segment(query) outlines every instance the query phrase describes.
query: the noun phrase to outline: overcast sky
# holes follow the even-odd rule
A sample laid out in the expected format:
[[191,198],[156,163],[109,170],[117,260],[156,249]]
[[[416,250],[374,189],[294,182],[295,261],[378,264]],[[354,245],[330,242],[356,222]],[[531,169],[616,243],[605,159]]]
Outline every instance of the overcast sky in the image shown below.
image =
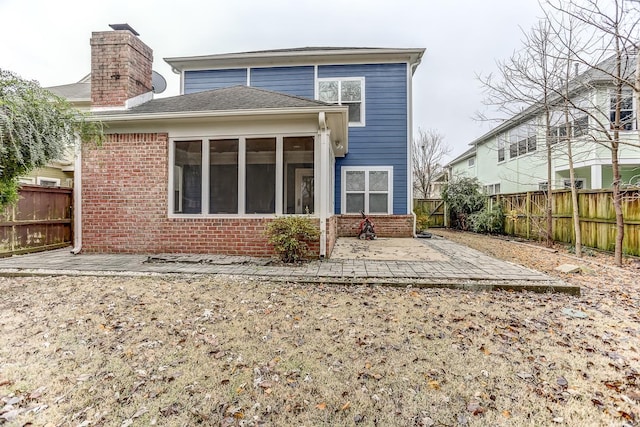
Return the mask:
[[486,126],[473,120],[474,113],[483,108],[481,88],[475,77],[476,73],[487,74],[495,69],[495,61],[509,56],[520,44],[522,28],[529,30],[540,14],[537,0],[329,0],[317,1],[295,0],[115,0],[105,1],[83,0],[0,0],[0,67],[16,72],[25,78],[38,80],[44,87],[76,82],[90,71],[90,32],[109,30],[108,24],[128,23],[139,32],[142,40],[154,50],[154,68],[168,80],[168,89],[162,96],[179,94],[179,78],[162,59],[170,57],[307,46],[418,47],[427,48],[424,57],[414,76],[414,127],[438,129],[451,149],[453,158],[467,149],[467,144],[490,129]]

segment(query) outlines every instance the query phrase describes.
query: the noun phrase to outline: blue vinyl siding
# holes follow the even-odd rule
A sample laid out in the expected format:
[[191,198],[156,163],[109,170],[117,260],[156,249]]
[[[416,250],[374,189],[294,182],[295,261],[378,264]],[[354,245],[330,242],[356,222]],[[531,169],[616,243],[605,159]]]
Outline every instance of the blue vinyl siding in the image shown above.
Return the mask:
[[300,66],[296,67],[250,68],[250,86],[265,89],[302,97],[313,99],[314,95],[314,66]]
[[188,94],[208,90],[229,87],[239,85],[246,85],[247,81],[247,71],[245,67],[240,69],[203,70],[201,71],[186,71],[184,79],[184,94]]
[[341,166],[393,166],[393,214],[407,214],[408,161],[407,132],[408,123],[407,106],[407,64],[393,64],[347,65],[318,66],[318,78],[365,77],[365,127],[349,127],[349,151],[346,158],[336,158],[335,185],[335,205],[336,213],[341,213]]

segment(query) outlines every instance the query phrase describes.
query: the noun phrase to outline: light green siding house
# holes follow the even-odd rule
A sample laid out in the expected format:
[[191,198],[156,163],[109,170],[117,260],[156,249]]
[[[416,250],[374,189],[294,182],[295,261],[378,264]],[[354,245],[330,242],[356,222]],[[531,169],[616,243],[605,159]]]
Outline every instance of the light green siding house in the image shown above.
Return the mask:
[[[542,190],[547,189],[547,140],[551,148],[552,189],[570,188],[567,140],[571,141],[577,188],[598,189],[611,187],[613,180],[609,139],[613,132],[610,124],[614,119],[615,105],[614,86],[610,77],[594,68],[575,77],[570,84],[572,101],[576,107],[570,110],[569,120],[570,132],[567,138],[565,113],[559,108],[551,114],[551,127],[547,138],[543,110],[539,107],[531,107],[516,115],[468,145],[472,147],[447,164],[450,179],[460,176],[476,177],[488,194],[509,193]],[[624,88],[621,109],[621,120],[619,160],[623,187],[640,185],[640,142],[636,117],[636,97],[631,88]],[[625,61],[628,76],[634,76],[636,59],[634,54]],[[599,64],[598,69],[612,65],[611,57]]]

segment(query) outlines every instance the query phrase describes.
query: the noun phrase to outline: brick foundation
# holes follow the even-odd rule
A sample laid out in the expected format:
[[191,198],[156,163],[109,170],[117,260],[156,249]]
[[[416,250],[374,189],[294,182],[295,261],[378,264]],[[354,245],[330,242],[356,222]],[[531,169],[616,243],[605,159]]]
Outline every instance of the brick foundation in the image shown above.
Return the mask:
[[[370,218],[374,224],[377,236],[382,237],[413,237],[413,215],[369,215]],[[357,237],[360,223],[363,218],[359,215],[339,215],[337,218],[337,237]]]

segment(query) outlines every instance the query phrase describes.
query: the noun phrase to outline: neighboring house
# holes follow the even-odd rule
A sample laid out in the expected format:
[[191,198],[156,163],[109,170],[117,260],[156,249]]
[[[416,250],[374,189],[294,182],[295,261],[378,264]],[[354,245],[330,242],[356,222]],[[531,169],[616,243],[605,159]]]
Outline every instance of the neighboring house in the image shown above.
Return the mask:
[[100,147],[84,146],[76,184],[81,191],[81,228],[76,229],[76,249],[97,252],[182,252],[269,255],[273,253],[264,236],[265,226],[278,215],[310,213],[322,233],[316,254],[329,257],[336,238],[341,235],[355,236],[362,210],[374,216],[378,233],[383,236],[410,236],[414,235],[410,164],[412,75],[423,54],[424,49],[304,48],[165,59],[181,77],[181,96],[153,100],[151,93],[152,52],[129,26],[117,26],[115,31],[92,33],[91,101],[94,116],[106,123],[107,141]]
[[[470,143],[471,147],[447,165],[450,177],[461,176],[477,177],[488,194],[511,193],[546,189],[548,185],[546,138],[543,113],[539,107],[532,107],[513,117],[481,137]],[[612,69],[613,62],[611,58],[577,76],[570,83],[570,98],[581,108],[571,110],[570,124],[576,187],[584,189],[611,188],[613,180],[610,151],[602,128],[596,125],[596,119],[607,126],[614,119],[615,103],[613,80],[600,70]],[[623,128],[620,132],[619,160],[623,186],[640,185],[640,149],[624,143],[639,144],[636,116],[637,105],[632,89],[624,89],[621,116]],[[564,115],[560,108],[553,112],[549,140],[552,145],[552,189],[570,188],[569,164],[566,149],[567,134]],[[625,58],[623,68],[628,76],[634,76],[636,59],[634,55]]]
[[[74,147],[69,147],[64,158],[49,162],[46,167],[35,169],[28,174],[19,178],[20,183],[24,184],[45,186],[50,187],[73,187],[74,178]],[[88,111],[91,106],[90,76],[87,76],[76,83],[58,86],[48,87],[46,89],[55,94],[65,99],[74,107],[82,111]]]

